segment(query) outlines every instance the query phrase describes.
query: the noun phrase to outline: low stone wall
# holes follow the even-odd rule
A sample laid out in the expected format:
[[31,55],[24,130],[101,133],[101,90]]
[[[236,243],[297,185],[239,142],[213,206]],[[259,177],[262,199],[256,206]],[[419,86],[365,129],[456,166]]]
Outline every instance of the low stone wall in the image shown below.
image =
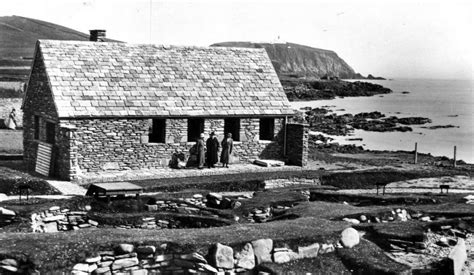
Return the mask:
[[[341,247],[347,241],[343,230],[340,243],[314,243],[304,246],[298,246],[295,251],[284,246],[275,246],[272,239],[260,239],[245,244],[243,248],[237,249],[227,245],[219,243],[212,245],[207,255],[203,255],[197,252],[185,253],[169,253],[165,244],[159,246],[147,245],[119,244],[114,250],[99,252],[96,256],[85,259],[80,263],[76,264],[72,269],[72,274],[110,274],[116,272],[120,272],[124,274],[193,274],[197,273],[206,274],[215,274],[221,272],[228,274],[252,272],[258,265],[269,262],[285,263],[304,258],[315,258],[322,254],[334,252],[337,246]],[[357,240],[350,244],[356,245],[359,240],[357,235]]]

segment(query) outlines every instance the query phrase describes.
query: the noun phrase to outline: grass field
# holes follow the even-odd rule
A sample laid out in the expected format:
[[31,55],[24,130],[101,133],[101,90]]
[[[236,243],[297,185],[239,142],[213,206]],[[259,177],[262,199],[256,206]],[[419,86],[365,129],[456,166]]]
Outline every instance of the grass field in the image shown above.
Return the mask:
[[22,154],[23,152],[23,132],[22,130],[18,130],[0,129],[0,154]]

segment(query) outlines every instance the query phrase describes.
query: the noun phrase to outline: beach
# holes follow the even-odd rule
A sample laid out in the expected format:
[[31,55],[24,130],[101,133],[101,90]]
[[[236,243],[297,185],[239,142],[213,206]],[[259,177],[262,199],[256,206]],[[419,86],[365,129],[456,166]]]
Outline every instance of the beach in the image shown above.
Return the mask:
[[[317,108],[325,107],[337,114],[369,112],[379,111],[387,117],[393,116],[402,117],[413,117],[417,116],[430,118],[433,122],[422,125],[411,125],[413,132],[372,132],[355,129],[352,136],[330,136],[341,144],[349,144],[362,145],[365,149],[376,150],[404,150],[409,151],[413,150],[417,142],[419,152],[431,154],[435,156],[442,156],[453,157],[454,145],[457,150],[457,158],[474,164],[474,127],[474,97],[472,93],[472,80],[408,79],[395,79],[393,80],[365,80],[392,89],[394,93],[367,97],[350,97],[327,100],[296,102],[291,103],[296,110],[305,107]],[[430,129],[431,126],[452,126],[445,128]]]

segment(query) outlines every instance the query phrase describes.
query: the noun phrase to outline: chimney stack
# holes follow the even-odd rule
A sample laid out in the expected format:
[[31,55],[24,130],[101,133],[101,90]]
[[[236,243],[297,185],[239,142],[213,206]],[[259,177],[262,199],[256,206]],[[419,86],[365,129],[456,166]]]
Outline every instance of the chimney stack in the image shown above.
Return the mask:
[[90,41],[100,42],[104,42],[105,40],[106,34],[106,30],[90,30]]

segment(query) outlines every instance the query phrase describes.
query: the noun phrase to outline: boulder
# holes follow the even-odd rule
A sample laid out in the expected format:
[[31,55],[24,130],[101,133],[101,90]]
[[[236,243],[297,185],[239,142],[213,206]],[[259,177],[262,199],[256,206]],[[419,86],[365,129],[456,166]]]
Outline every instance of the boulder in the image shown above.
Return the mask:
[[299,255],[293,251],[289,250],[285,251],[281,251],[275,252],[273,254],[273,261],[276,263],[280,264],[287,263],[291,261],[299,258]]
[[334,252],[336,250],[333,244],[329,244],[323,243],[319,249],[319,254],[324,254]]
[[106,266],[108,267],[100,267],[94,270],[93,273],[94,274],[111,274],[111,271],[110,266]]
[[260,240],[253,241],[252,244],[256,260],[256,264],[258,265],[265,262],[270,262],[272,261],[271,256],[271,252],[273,248],[273,240],[271,239],[258,239]]
[[200,263],[196,264],[201,268],[208,272],[215,274],[218,274],[219,271],[215,268],[212,266],[208,264]]
[[59,211],[60,209],[60,207],[58,206],[53,206],[49,208],[49,211]]
[[207,260],[200,254],[196,252],[193,253],[187,254],[185,254],[179,255],[180,260],[181,259],[190,261],[194,262],[198,262],[205,263],[207,264]]
[[58,227],[56,222],[50,222],[48,223],[44,223],[43,227],[44,232],[52,233],[57,232],[58,232]]
[[120,270],[118,269],[126,268],[138,265],[139,263],[139,262],[138,258],[134,257],[132,258],[127,258],[115,260],[112,265],[112,270]]
[[73,270],[78,271],[85,272],[89,272],[89,264],[81,263],[79,263],[73,266]]
[[360,221],[357,219],[348,218],[345,218],[342,220],[350,223],[353,224],[360,224]]
[[0,265],[0,274],[3,274],[5,273],[1,271],[8,271],[8,272],[4,274],[17,273],[18,272],[18,268],[14,266],[4,265]]
[[101,256],[98,256],[94,257],[88,258],[84,261],[89,264],[93,264],[98,262],[101,261]]
[[320,249],[320,245],[317,243],[315,243],[308,246],[306,246],[298,247],[298,257],[301,258],[316,258]]
[[5,258],[7,259],[4,259],[0,261],[0,265],[9,266],[19,267],[18,266],[18,261],[14,259],[9,258]]
[[14,216],[16,215],[14,211],[1,207],[0,208],[0,214],[5,215]]
[[234,256],[235,260],[235,264],[238,268],[239,267],[251,270],[255,267],[255,256],[253,248],[251,244],[247,243],[240,252],[235,253]]
[[234,266],[233,250],[231,247],[223,245],[219,243],[218,243],[212,248],[212,252],[210,253],[212,261],[213,262],[215,267],[220,268],[232,269]]
[[448,256],[448,260],[450,271],[455,275],[460,275],[464,265],[467,259],[466,245],[464,240],[460,238],[459,238],[457,243],[450,252]]
[[360,241],[360,237],[358,231],[353,228],[349,227],[342,231],[340,240],[342,245],[347,248],[351,248],[357,245]]
[[118,254],[125,254],[130,253],[134,251],[134,245],[130,244],[119,244],[116,250]]

